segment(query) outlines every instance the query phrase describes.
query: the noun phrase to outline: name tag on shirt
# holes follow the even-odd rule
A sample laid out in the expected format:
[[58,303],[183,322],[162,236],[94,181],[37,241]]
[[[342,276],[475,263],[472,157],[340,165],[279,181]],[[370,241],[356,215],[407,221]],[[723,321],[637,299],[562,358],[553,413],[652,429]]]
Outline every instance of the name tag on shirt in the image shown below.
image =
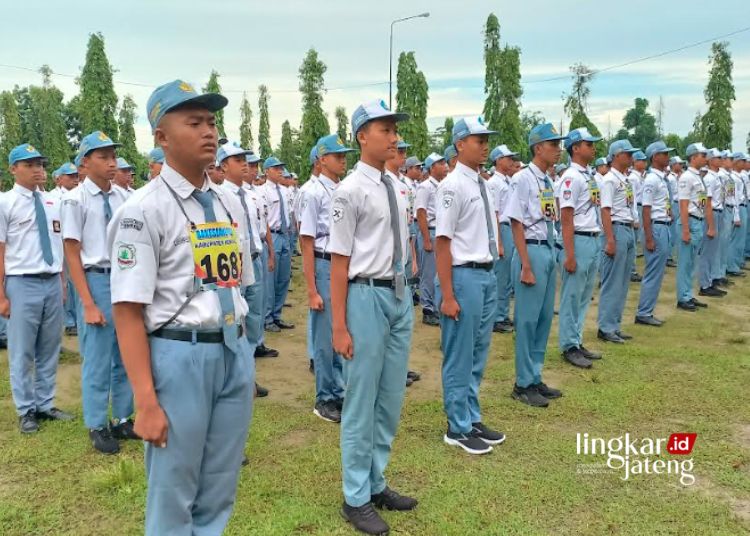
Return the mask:
[[220,287],[236,287],[240,285],[242,269],[242,262],[236,228],[228,222],[212,222],[197,225],[195,229],[189,228],[188,232],[192,248],[195,267],[195,275],[200,281],[202,290],[214,290]]
[[540,192],[540,196],[541,210],[544,217],[546,221],[554,220],[556,211],[555,206],[554,198],[554,194],[552,189],[545,189]]

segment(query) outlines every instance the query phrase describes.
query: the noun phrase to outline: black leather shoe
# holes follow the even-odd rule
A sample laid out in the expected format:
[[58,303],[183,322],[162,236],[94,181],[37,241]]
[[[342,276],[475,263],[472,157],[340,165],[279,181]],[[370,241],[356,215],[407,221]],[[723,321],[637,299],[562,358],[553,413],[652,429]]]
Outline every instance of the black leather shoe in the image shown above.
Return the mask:
[[27,413],[19,417],[19,426],[21,433],[28,434],[34,433],[38,431],[39,427],[35,412],[33,409],[27,411]]
[[409,370],[407,373],[407,378],[411,378],[413,382],[419,381],[421,378],[421,374],[415,371]]
[[274,323],[268,323],[270,324],[265,324],[264,328],[266,332],[270,332],[277,333],[281,331],[281,329]]
[[7,338],[0,338],[0,349],[7,349]]
[[706,288],[702,288],[698,291],[700,296],[713,297],[723,297],[726,293],[717,289],[713,287],[708,287]]
[[618,330],[615,332],[617,336],[618,336],[625,341],[630,340],[632,340],[633,337],[631,335],[621,332],[623,331]]
[[366,534],[377,536],[384,536],[389,534],[389,527],[386,522],[382,519],[371,503],[367,503],[359,507],[352,507],[344,503],[340,512],[343,518],[349,522],[357,530]]
[[545,398],[549,400],[561,398],[563,395],[561,391],[557,389],[548,386],[543,382],[541,382],[532,386],[535,390]]
[[133,420],[129,419],[122,423],[114,424],[111,427],[112,436],[116,439],[125,440],[141,440],[141,437],[135,433],[134,429],[134,425]]
[[563,351],[562,355],[565,360],[574,366],[581,368],[592,368],[592,362],[588,359],[581,353],[577,347],[572,347]]
[[267,397],[269,393],[269,390],[261,386],[255,382],[256,397],[260,398]]
[[677,267],[677,265],[673,260],[669,259],[668,259],[666,263],[666,266],[672,268]]
[[633,282],[641,282],[642,280],[642,276],[636,272],[632,272],[630,276],[630,281]]
[[371,501],[374,506],[378,508],[396,511],[407,511],[412,510],[417,507],[418,501],[415,499],[407,496],[403,496],[386,486],[382,492],[371,496]]
[[614,343],[621,344],[626,341],[620,337],[616,332],[608,333],[598,330],[597,337],[601,340]]
[[706,308],[709,306],[705,303],[701,302],[694,298],[693,298],[689,301],[696,307],[702,308]]
[[114,454],[118,453],[120,449],[118,441],[113,436],[108,426],[100,429],[90,430],[89,435],[91,441],[94,448],[101,453],[106,454]]
[[315,373],[314,360],[310,359],[309,361],[309,365],[308,369],[311,374],[313,374]]
[[506,321],[502,322],[495,322],[493,326],[493,332],[498,333],[512,333],[514,330],[514,326]]
[[738,271],[739,272],[729,271],[728,270],[727,274],[732,277],[737,277],[742,278],[746,277],[746,274],[743,274],[745,273]]
[[36,411],[36,418],[39,420],[46,420],[50,421],[54,420],[63,421],[72,421],[74,418],[74,416],[55,407],[53,407],[46,411]]
[[602,359],[602,354],[595,352],[589,350],[582,345],[579,347],[579,351],[588,359],[593,360],[598,360]]
[[294,329],[296,325],[289,323],[288,323],[280,319],[273,322],[279,328],[283,330]]
[[533,385],[528,387],[523,388],[516,385],[515,384],[511,395],[514,399],[533,407],[548,407],[549,403],[549,399],[540,394],[538,390]]
[[71,327],[66,327],[64,332],[65,336],[67,336],[74,337],[78,335],[77,328],[76,326],[69,326]]
[[430,313],[431,314],[425,313],[424,312],[422,319],[422,323],[429,326],[440,326],[440,322],[438,317],[434,314]]
[[697,308],[696,307],[692,302],[688,301],[686,302],[678,302],[676,306],[679,310],[680,309],[691,312],[695,312]]
[[264,346],[266,345],[261,345],[256,347],[254,354],[254,358],[269,358],[278,357],[279,353],[277,350]]
[[719,287],[719,286],[715,284],[712,284],[712,288],[723,296],[727,295],[728,293],[729,292],[724,290],[720,288]]
[[660,327],[664,323],[660,320],[659,320],[652,316],[635,316],[635,324],[647,325],[655,327]]

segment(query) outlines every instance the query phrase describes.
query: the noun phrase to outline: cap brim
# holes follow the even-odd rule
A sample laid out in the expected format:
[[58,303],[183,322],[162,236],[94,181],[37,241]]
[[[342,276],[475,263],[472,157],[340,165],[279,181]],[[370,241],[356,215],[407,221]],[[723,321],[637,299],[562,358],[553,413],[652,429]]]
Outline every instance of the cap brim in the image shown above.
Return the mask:
[[216,112],[226,107],[228,103],[228,99],[222,95],[214,93],[206,93],[185,100],[170,108],[163,113],[167,113],[176,110],[188,104],[197,104],[204,107],[211,112]]
[[351,148],[341,148],[334,150],[328,151],[323,155],[321,156],[325,156],[325,154],[341,154],[353,152],[356,152],[356,150]]
[[34,155],[26,156],[14,159],[13,164],[10,165],[12,165],[18,162],[23,161],[35,159],[39,159],[43,161],[49,160],[46,157],[40,154],[36,154],[38,155]]

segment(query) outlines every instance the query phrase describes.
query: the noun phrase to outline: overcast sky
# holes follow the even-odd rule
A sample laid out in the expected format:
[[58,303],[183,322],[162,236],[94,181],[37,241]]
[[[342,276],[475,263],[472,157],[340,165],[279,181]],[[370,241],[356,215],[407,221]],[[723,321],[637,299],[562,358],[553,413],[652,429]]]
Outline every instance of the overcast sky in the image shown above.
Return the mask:
[[[428,11],[431,16],[395,25],[394,62],[401,50],[413,50],[430,86],[428,122],[432,129],[447,116],[480,115],[484,101],[483,26],[490,11],[500,18],[502,42],[522,48],[523,109],[540,111],[558,125],[562,115],[562,96],[571,86],[570,79],[546,82],[540,80],[567,74],[569,65],[580,61],[594,68],[608,67],[749,27],[747,0],[713,0],[710,4],[672,0],[658,2],[638,0],[619,5],[593,0],[566,2],[547,0],[506,1],[384,0],[369,2],[358,0],[212,0],[129,0],[121,2],[42,0],[34,3],[10,2],[3,6],[4,27],[0,34],[0,90],[41,82],[38,73],[8,67],[17,66],[35,69],[46,63],[58,74],[79,74],[89,34],[100,30],[105,37],[107,54],[114,68],[117,95],[132,94],[139,106],[138,146],[145,151],[152,146],[144,108],[152,87],[179,77],[202,87],[212,68],[221,74],[220,82],[229,101],[225,121],[229,138],[238,138],[240,98],[246,90],[253,109],[253,133],[257,144],[257,86],[264,83],[270,88],[270,116],[273,146],[278,143],[281,123],[287,119],[296,127],[301,118],[297,73],[307,49],[315,47],[328,68],[325,78],[328,88],[382,83],[378,85],[327,91],[323,104],[333,126],[333,109],[342,104],[350,114],[359,103],[375,98],[387,99],[389,25],[391,20]],[[592,83],[589,115],[604,133],[617,131],[623,115],[637,97],[648,97],[654,113],[660,96],[664,99],[664,130],[685,135],[697,111],[705,109],[703,90],[707,79],[710,42],[686,50],[598,75]],[[733,148],[742,151],[750,125],[750,35],[749,31],[727,38],[733,58],[735,88]],[[54,82],[68,98],[78,92],[72,77],[54,76]]]

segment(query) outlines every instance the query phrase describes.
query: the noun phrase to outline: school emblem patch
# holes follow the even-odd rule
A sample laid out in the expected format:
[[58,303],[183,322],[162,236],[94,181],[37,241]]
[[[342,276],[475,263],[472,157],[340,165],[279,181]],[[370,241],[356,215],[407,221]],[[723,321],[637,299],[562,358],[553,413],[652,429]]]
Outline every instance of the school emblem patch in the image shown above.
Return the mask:
[[451,207],[454,200],[454,196],[452,192],[447,192],[443,195],[442,200],[442,206],[446,209],[447,209]]
[[339,222],[343,217],[344,211],[343,207],[339,206],[337,206],[332,208],[332,220],[335,222]]
[[120,269],[128,269],[134,267],[136,264],[136,250],[134,245],[121,243],[118,247],[117,258],[117,264]]
[[569,200],[570,199],[572,194],[570,190],[565,190],[563,193],[563,197],[565,200]]

